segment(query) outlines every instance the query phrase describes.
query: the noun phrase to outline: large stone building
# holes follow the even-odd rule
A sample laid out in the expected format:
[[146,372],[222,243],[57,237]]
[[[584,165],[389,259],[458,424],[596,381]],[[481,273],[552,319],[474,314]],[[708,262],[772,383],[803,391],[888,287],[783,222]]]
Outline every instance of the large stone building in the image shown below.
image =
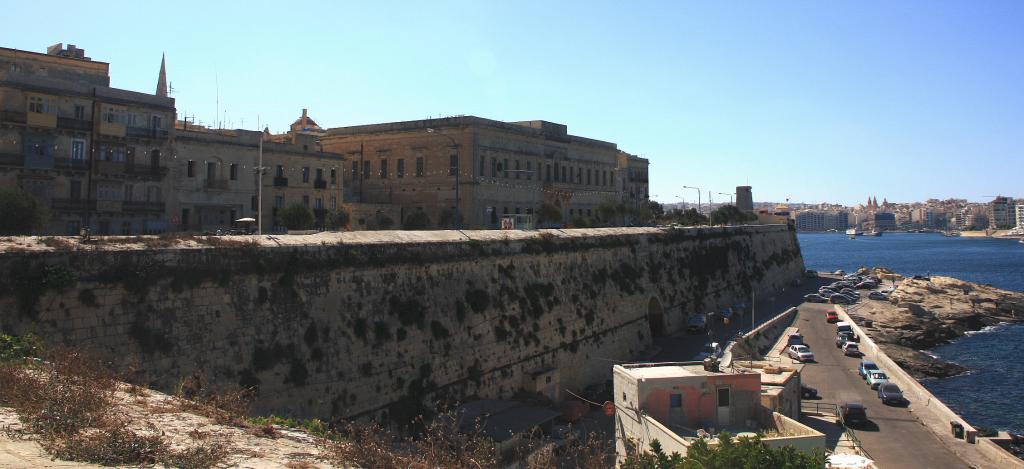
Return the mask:
[[[327,215],[340,207],[342,201],[341,180],[342,160],[340,155],[321,152],[314,136],[294,131],[279,135],[247,130],[215,130],[180,122],[175,137],[176,153],[171,177],[174,195],[170,210],[173,229],[180,231],[213,231],[237,226],[234,221],[248,216],[259,220],[265,232],[284,230],[277,213],[292,203],[301,203],[313,213],[316,227],[327,227]],[[259,152],[261,137],[263,157],[262,198],[263,218],[258,215]]]
[[848,227],[848,211],[801,210],[793,213],[793,218],[795,222],[795,226],[798,231],[825,231],[830,230],[845,231]]
[[321,139],[324,150],[345,155],[347,159],[344,181],[347,200],[369,204],[388,204],[398,207],[398,217],[403,219],[415,211],[425,211],[432,227],[456,226],[456,205],[461,216],[460,227],[497,228],[505,215],[535,215],[546,204],[556,208],[560,216],[545,222],[558,224],[578,218],[596,218],[599,205],[607,203],[635,209],[647,202],[647,160],[619,151],[615,144],[568,134],[566,126],[545,121],[503,122],[470,116],[368,125],[329,129]]
[[175,117],[174,99],[167,97],[163,63],[155,94],[110,88],[109,64],[92,60],[73,45],[57,44],[48,48],[46,54],[0,47],[0,187],[19,187],[37,199],[49,212],[48,226],[38,231],[53,234],[77,234],[84,226],[99,234],[133,234],[166,231],[165,198],[167,191],[168,156],[171,152],[171,130]]
[[1003,196],[996,196],[987,206],[987,212],[989,225],[988,228],[993,229],[1009,229],[1015,226],[1016,222],[1015,217],[1016,207],[1013,199]]

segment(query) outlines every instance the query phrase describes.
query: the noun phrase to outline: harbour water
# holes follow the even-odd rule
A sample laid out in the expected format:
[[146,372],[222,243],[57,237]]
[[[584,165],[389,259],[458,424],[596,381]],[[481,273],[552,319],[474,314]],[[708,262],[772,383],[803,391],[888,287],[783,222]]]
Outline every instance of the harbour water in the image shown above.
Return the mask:
[[[887,233],[880,237],[861,237],[851,240],[841,233],[799,233],[798,237],[807,268],[823,271],[845,270],[853,271],[860,267],[883,266],[907,275],[943,275],[1011,290],[1024,291],[1024,245],[1014,240],[945,237],[940,234]],[[1024,350],[1024,325],[1003,325],[972,334],[927,352],[967,367],[972,371],[961,376],[923,381],[925,386],[973,425],[1024,433],[1024,361],[1020,358]]]

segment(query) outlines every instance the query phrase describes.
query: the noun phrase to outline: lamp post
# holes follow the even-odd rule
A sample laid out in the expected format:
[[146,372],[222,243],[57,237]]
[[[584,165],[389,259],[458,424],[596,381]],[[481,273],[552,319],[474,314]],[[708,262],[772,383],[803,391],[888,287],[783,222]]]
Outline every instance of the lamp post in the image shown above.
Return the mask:
[[455,230],[461,230],[460,194],[460,164],[461,160],[459,150],[459,146],[455,139],[449,135],[438,132],[432,128],[428,128],[425,130],[429,133],[434,133],[445,137],[449,139],[455,149],[455,153],[456,159],[454,167],[455,177]]
[[693,189],[697,191],[698,197],[698,205],[697,210],[698,214],[701,213],[701,192],[700,188],[692,186],[681,186],[685,189]]
[[730,205],[733,205],[733,194],[731,193],[722,193],[720,192],[717,194],[722,195],[726,195],[730,197]]

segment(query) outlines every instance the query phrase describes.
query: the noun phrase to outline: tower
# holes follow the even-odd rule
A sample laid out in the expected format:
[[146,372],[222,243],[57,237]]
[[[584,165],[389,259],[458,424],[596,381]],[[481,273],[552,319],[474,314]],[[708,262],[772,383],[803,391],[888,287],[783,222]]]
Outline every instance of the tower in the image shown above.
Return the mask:
[[157,86],[155,95],[162,97],[168,97],[168,91],[166,75],[165,60],[165,56],[166,55],[162,54],[161,62]]
[[753,206],[751,186],[737,186],[735,196],[736,206],[739,210],[747,212],[753,212]]

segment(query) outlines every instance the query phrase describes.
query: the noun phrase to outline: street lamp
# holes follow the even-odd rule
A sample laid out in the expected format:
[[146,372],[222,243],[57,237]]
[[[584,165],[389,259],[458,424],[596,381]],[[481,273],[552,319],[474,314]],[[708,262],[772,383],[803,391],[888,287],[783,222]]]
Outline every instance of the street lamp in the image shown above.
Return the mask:
[[693,189],[697,191],[698,197],[698,203],[697,212],[701,214],[701,192],[700,188],[692,186],[681,186],[685,189]]
[[461,230],[460,194],[460,159],[459,146],[455,139],[449,135],[438,132],[432,128],[427,128],[426,132],[444,136],[450,140],[456,152],[456,159],[454,167],[455,177],[455,230]]
[[722,195],[726,195],[730,197],[730,205],[733,205],[733,194],[731,193],[723,193],[719,192],[718,194]]

